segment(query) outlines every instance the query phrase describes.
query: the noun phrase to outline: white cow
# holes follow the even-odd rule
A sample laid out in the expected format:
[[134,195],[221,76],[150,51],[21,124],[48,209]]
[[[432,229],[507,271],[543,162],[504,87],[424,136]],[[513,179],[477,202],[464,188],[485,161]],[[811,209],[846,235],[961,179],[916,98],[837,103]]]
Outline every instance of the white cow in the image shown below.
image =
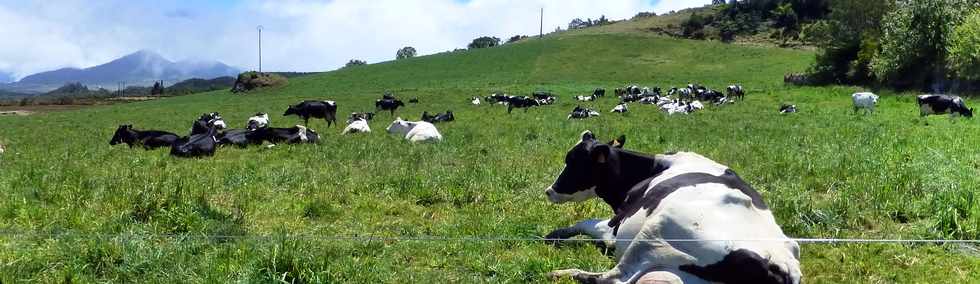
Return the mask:
[[760,194],[730,169],[698,154],[688,152],[651,156],[621,149],[625,136],[608,143],[600,142],[588,130],[582,134],[581,141],[565,155],[565,167],[554,183],[545,192],[552,203],[577,202],[599,197],[612,207],[615,216],[607,220],[585,220],[572,227],[555,230],[545,239],[563,239],[582,234],[605,241],[607,245],[614,246],[617,265],[607,272],[593,273],[575,269],[560,270],[550,273],[556,277],[570,276],[583,283],[635,283],[639,280],[679,283],[774,283],[799,284],[802,277],[799,258],[799,245],[784,234]]
[[471,101],[471,104],[476,105],[480,105],[481,103],[481,101],[479,97],[473,97]]
[[388,133],[399,134],[404,135],[404,138],[412,142],[438,142],[442,140],[442,136],[434,125],[430,123],[422,121],[411,122],[403,120],[403,119],[399,117],[386,128]]
[[362,118],[357,118],[349,122],[349,123],[342,132],[343,135],[357,133],[367,133],[371,132],[369,125],[366,119]]
[[247,129],[254,130],[267,127],[271,121],[267,113],[257,113],[248,119],[247,125]]
[[854,111],[856,113],[861,109],[865,109],[872,113],[875,111],[875,107],[877,103],[879,96],[869,92],[859,92],[852,95]]

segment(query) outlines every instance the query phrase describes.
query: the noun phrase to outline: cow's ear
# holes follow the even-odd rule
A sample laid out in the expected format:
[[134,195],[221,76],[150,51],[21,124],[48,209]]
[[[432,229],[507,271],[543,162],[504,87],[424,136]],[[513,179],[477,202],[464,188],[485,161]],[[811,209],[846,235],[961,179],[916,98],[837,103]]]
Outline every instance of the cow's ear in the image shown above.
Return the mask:
[[581,137],[581,141],[584,142],[594,141],[595,139],[595,137],[591,131],[587,130],[583,132]]
[[608,145],[609,145],[615,148],[623,148],[624,145],[626,141],[626,139],[625,135],[620,135],[619,137],[609,142]]
[[594,147],[590,153],[592,158],[594,162],[599,164],[603,164],[607,163],[607,162],[612,150],[611,146],[602,144],[599,144]]

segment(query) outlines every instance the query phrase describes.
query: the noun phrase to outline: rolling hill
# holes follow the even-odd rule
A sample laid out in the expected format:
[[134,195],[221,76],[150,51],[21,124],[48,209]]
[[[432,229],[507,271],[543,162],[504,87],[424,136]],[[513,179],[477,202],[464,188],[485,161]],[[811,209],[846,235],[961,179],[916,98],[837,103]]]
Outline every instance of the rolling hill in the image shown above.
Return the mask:
[[84,69],[74,68],[66,68],[29,75],[14,83],[0,85],[0,89],[33,92],[46,92],[63,85],[68,82],[79,82],[89,86],[113,89],[123,82],[129,86],[147,86],[161,80],[168,84],[187,79],[195,78],[208,79],[225,76],[236,76],[241,70],[215,61],[183,61],[173,62],[151,51],[141,50],[106,63]]
[[[0,117],[0,142],[8,146],[0,161],[0,247],[0,279],[4,282],[162,282],[175,280],[193,282],[400,283],[570,283],[545,277],[550,270],[572,268],[600,271],[610,268],[614,262],[587,243],[556,247],[536,240],[551,230],[587,218],[608,218],[610,209],[599,201],[560,206],[546,203],[543,192],[561,168],[563,156],[586,128],[606,139],[625,133],[626,148],[642,152],[695,151],[733,168],[763,195],[787,235],[803,238],[980,238],[980,207],[977,202],[980,126],[973,120],[919,119],[911,96],[885,92],[876,115],[852,115],[848,96],[858,87],[784,87],[782,74],[804,70],[814,58],[813,52],[663,38],[612,26],[600,33],[568,32],[493,48],[432,55],[292,78],[287,85],[236,96],[225,90],[152,101],[22,117]],[[374,102],[386,89],[403,98],[418,97],[421,102],[397,111],[399,116],[414,120],[423,111],[454,111],[457,122],[438,125],[446,140],[440,144],[412,145],[383,131],[393,117],[379,113],[371,123],[374,133],[344,137],[318,119],[308,125],[321,133],[321,144],[219,150],[214,158],[181,160],[168,157],[166,150],[146,151],[106,145],[117,124],[183,133],[200,113],[219,111],[232,128],[240,128],[254,112],[270,112],[273,126],[288,127],[302,120],[278,115],[288,105],[308,98],[337,100],[340,114],[374,110]],[[806,283],[971,283],[980,280],[980,260],[970,246],[805,243],[801,251]],[[565,114],[579,103],[570,100],[597,87],[614,88],[628,84],[667,87],[696,82],[718,89],[736,82],[748,88],[747,101],[686,116],[667,116],[654,109],[635,104],[625,117],[608,113],[617,100],[609,98],[583,105],[603,111],[599,119],[568,121]],[[518,95],[546,89],[561,95],[557,105],[506,114],[505,107],[469,105],[470,98],[499,90]],[[798,104],[802,113],[785,116],[775,112],[783,101]],[[57,138],[38,138],[38,133],[54,133]],[[424,241],[429,236],[460,239]]]

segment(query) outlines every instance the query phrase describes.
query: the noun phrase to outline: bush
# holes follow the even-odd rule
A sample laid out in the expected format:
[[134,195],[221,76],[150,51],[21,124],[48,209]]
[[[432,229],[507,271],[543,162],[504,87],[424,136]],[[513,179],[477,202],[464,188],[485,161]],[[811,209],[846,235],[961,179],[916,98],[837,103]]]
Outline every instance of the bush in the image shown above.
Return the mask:
[[417,52],[414,48],[409,46],[398,50],[396,53],[396,60],[406,59],[408,58],[412,58],[416,56]]
[[347,63],[346,63],[344,67],[349,67],[365,65],[367,64],[367,62],[362,60],[356,59],[352,59]]
[[286,84],[287,80],[285,77],[271,73],[263,73],[252,71],[240,73],[231,91],[235,93],[246,92],[256,89],[266,87],[282,85]]
[[689,18],[681,23],[683,31],[683,35],[686,37],[696,39],[703,39],[705,35],[704,34],[704,28],[705,22],[704,18],[697,13],[693,13]]
[[495,37],[484,36],[479,38],[474,39],[468,46],[469,49],[487,48],[494,47],[500,45],[500,39]]
[[516,35],[508,39],[506,43],[514,43],[528,38],[527,36],[523,35]]
[[973,11],[961,25],[955,28],[949,40],[950,42],[947,49],[948,54],[947,63],[949,69],[953,71],[958,77],[970,80],[980,80],[980,9]]

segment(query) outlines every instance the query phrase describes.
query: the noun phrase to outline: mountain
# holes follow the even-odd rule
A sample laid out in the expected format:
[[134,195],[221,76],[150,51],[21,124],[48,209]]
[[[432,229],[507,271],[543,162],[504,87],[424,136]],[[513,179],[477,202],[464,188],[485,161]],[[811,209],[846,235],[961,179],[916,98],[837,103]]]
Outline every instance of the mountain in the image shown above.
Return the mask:
[[156,81],[162,80],[167,84],[193,78],[208,79],[225,76],[236,76],[241,70],[216,61],[183,61],[173,62],[151,51],[141,50],[136,52],[97,66],[82,69],[76,68],[66,68],[29,75],[14,83],[0,85],[0,89],[24,92],[44,92],[52,90],[61,86],[68,82],[79,82],[88,86],[98,88],[116,89],[121,82],[128,86],[150,86]]

